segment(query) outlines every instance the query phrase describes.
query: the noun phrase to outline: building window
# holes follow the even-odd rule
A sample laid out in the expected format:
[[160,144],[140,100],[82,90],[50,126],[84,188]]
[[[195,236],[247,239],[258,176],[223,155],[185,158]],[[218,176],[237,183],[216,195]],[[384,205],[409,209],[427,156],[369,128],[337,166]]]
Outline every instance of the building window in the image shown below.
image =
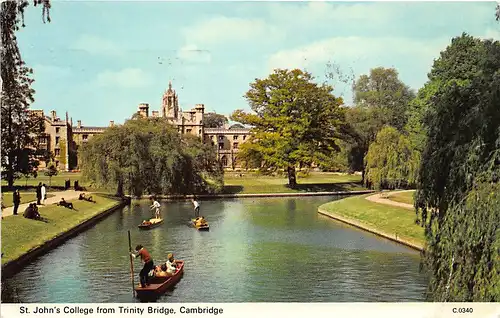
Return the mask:
[[60,137],[56,136],[55,139],[55,144],[58,145],[60,140]]
[[247,139],[246,138],[246,135],[243,135],[243,140]]
[[200,128],[199,133],[200,136],[202,134],[202,130]]
[[60,149],[55,149],[54,154],[55,152],[55,156],[60,156]]
[[83,135],[82,136],[83,141],[84,140],[88,140],[88,136],[89,135],[85,134]]
[[223,166],[227,166],[228,164],[228,160],[226,156],[222,156],[221,161]]
[[219,141],[223,141],[224,140],[224,136],[218,136]]
[[236,142],[234,143],[233,144],[233,149],[238,149],[238,143]]
[[59,167],[59,161],[56,160],[55,162],[55,166],[58,167]]
[[192,131],[192,129],[188,129],[187,128],[186,133],[191,133]]
[[237,140],[238,139],[238,135],[234,135],[233,138],[233,140]]
[[224,146],[224,143],[219,143],[219,150],[223,150]]
[[56,127],[56,133],[59,133],[60,132],[60,128],[58,127]]
[[214,146],[216,144],[212,141],[211,140],[211,145]]

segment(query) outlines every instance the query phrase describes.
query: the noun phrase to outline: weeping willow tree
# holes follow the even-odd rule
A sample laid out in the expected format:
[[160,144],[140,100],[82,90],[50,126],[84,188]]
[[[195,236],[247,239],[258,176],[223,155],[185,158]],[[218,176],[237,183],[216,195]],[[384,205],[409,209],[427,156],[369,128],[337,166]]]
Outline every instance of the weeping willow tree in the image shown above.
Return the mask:
[[414,149],[408,137],[400,132],[395,128],[390,126],[386,126],[379,131],[374,142],[369,147],[368,153],[365,158],[365,182],[367,186],[378,190],[386,188],[392,189],[399,188],[403,188],[415,185],[416,181],[416,176],[420,161],[420,153]]
[[426,228],[427,246],[424,255],[424,262],[431,276],[429,288],[429,299],[436,301],[500,301],[500,178],[500,42],[478,39],[464,34],[452,40],[452,42],[434,63],[426,87],[433,86],[434,94],[422,102],[427,105],[424,120],[426,137],[419,174],[419,187],[415,203],[421,223]]
[[124,125],[109,128],[101,135],[95,136],[81,148],[81,165],[83,177],[91,181],[96,187],[115,188],[117,195],[122,195],[126,192],[138,196],[145,193],[152,194],[174,194],[215,193],[222,190],[223,182],[223,170],[212,147],[205,145],[197,138],[193,136],[185,136],[181,137],[175,128],[162,118],[148,119],[138,119],[128,120]]

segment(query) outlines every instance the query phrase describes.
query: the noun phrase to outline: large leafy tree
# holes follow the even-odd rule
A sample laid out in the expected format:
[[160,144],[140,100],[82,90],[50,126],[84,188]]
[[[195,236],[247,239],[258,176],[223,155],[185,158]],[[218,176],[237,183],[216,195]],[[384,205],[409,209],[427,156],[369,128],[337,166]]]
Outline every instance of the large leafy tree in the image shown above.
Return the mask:
[[500,260],[499,256],[500,240],[500,206],[499,202],[500,150],[500,41],[484,41],[464,34],[453,39],[451,43],[435,62],[424,90],[433,90],[433,94],[422,101],[426,106],[423,118],[426,135],[421,167],[419,174],[419,189],[417,193],[416,207],[420,214],[422,224],[426,227],[428,242],[425,254],[425,262],[431,275],[429,290],[433,301],[500,301]]
[[[14,0],[1,2],[1,18],[0,22],[2,45],[0,54],[2,85],[1,108],[1,136],[2,142],[1,161],[9,187],[12,186],[16,177],[21,174],[34,174],[34,168],[39,164],[36,159],[38,144],[36,136],[43,132],[43,119],[28,112],[29,106],[34,100],[34,90],[30,87],[34,81],[31,77],[32,69],[26,66],[18,46],[16,34],[20,27],[24,27],[23,14],[29,3],[24,0]],[[50,5],[49,1],[35,0],[34,5],[43,4],[43,19],[49,19],[48,12]]]
[[340,107],[343,101],[332,94],[333,88],[327,84],[320,85],[316,84],[311,74],[298,69],[291,70],[277,69],[265,79],[257,79],[250,85],[250,89],[245,96],[253,112],[249,113],[239,110],[232,114],[231,119],[238,122],[252,126],[252,134],[248,141],[242,144],[241,155],[261,158],[261,167],[266,170],[286,169],[288,177],[288,181],[290,188],[296,186],[296,175],[295,170],[297,165],[307,166],[315,162],[320,162],[338,149],[337,140],[342,137],[341,128],[344,123],[344,110]]
[[220,128],[224,127],[224,125],[228,123],[228,121],[227,117],[221,114],[213,113],[205,113],[203,116],[203,123],[206,128]]
[[380,119],[382,125],[390,125],[401,131],[407,122],[407,110],[409,102],[414,98],[414,94],[412,90],[399,79],[397,70],[389,68],[378,67],[370,70],[370,75],[361,75],[355,83],[353,88],[354,94],[354,100],[355,104],[360,106],[379,110],[377,114]]
[[187,136],[181,137],[175,128],[162,118],[139,118],[127,121],[124,125],[108,128],[102,135],[96,136],[81,148],[81,164],[83,176],[93,182],[96,186],[115,187],[117,195],[123,195],[126,191],[138,196],[144,193],[155,194],[183,194],[213,192],[222,190],[223,172],[212,147],[203,144],[198,138]]

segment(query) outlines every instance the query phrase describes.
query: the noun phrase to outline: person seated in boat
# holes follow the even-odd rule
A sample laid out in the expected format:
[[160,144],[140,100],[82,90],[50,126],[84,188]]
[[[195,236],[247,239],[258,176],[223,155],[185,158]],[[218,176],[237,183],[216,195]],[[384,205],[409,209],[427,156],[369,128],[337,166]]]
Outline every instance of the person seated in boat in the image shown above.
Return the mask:
[[204,217],[202,216],[201,216],[197,218],[195,222],[196,226],[205,226],[207,223]]
[[61,198],[61,202],[60,200],[56,205],[65,207],[71,209],[73,209],[73,204],[70,202],[65,201],[65,199],[63,198]]
[[93,196],[86,196],[85,193],[81,193],[79,196],[78,200],[82,200],[95,203],[95,202],[92,197]]
[[160,266],[156,266],[154,272],[155,277],[166,277],[168,276],[166,270],[166,266],[167,265],[163,264]]
[[176,265],[176,261],[172,253],[169,253],[167,256],[167,260],[165,264],[165,270],[167,274],[167,276],[173,276],[176,272],[177,268]]

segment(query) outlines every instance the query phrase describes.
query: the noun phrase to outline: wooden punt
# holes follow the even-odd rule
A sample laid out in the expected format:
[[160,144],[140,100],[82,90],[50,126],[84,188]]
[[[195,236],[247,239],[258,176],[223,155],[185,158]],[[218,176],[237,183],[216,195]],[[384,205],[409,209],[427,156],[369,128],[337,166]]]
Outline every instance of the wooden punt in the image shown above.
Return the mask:
[[161,295],[174,286],[179,282],[182,277],[184,270],[184,260],[176,260],[176,265],[177,269],[176,273],[172,276],[168,277],[158,277],[150,278],[150,284],[144,288],[139,286],[135,286],[136,296],[143,299],[146,298],[156,297]]
[[154,218],[147,221],[145,221],[139,225],[137,226],[141,229],[142,229],[146,230],[151,229],[160,225],[163,223],[163,219],[160,219]]
[[209,225],[207,221],[204,225],[197,225],[196,220],[197,219],[192,219],[191,222],[192,226],[198,230],[199,231],[209,231]]

